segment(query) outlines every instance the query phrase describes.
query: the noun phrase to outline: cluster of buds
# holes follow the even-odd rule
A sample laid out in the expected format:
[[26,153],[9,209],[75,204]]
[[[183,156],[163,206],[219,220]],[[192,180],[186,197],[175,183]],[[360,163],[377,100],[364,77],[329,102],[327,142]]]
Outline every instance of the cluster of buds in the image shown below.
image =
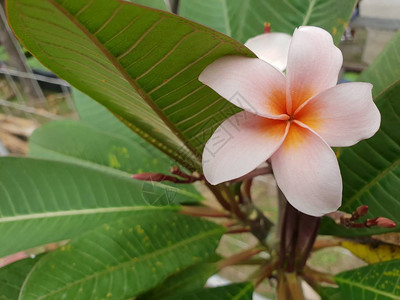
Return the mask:
[[366,221],[360,223],[356,221],[367,214],[369,209],[367,205],[362,205],[357,208],[351,215],[339,212],[337,212],[327,215],[333,218],[335,222],[349,228],[367,228],[371,227],[376,226],[383,228],[391,228],[396,227],[396,223],[388,218],[383,217],[379,217],[371,219],[367,219]]
[[203,176],[199,175],[193,175],[184,173],[178,166],[174,166],[170,168],[169,172],[171,175],[149,172],[134,174],[132,176],[133,179],[144,181],[150,181],[157,182],[168,181],[170,182],[183,184],[192,183],[203,179]]

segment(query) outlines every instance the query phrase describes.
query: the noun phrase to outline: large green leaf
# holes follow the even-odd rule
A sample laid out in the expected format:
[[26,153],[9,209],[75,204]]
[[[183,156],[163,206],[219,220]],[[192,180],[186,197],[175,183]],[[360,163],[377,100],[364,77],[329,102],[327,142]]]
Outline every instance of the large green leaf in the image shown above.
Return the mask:
[[112,114],[112,113],[99,103],[92,99],[88,96],[80,91],[72,87],[72,94],[77,113],[78,113],[80,120],[85,123],[92,126],[101,131],[110,133],[115,136],[116,135],[129,139],[140,140],[144,140],[138,138],[138,135],[133,132]]
[[166,173],[171,166],[171,160],[164,156],[160,158],[150,155],[148,150],[135,141],[125,137],[98,130],[95,128],[80,122],[66,120],[62,121],[48,123],[42,126],[34,132],[30,139],[29,148],[29,154],[36,157],[72,161],[102,169],[106,168],[109,172],[111,168],[128,175],[143,172],[157,172]]
[[[343,203],[340,209],[350,213],[354,211],[359,205],[368,205],[369,209],[368,218],[383,217],[387,217],[399,223],[400,209],[399,192],[400,170],[400,131],[397,129],[400,128],[400,81],[399,81],[377,97],[376,103],[381,113],[382,120],[380,129],[371,139],[365,140],[352,147],[341,149],[341,153],[339,159],[343,180]],[[323,222],[322,233],[347,236],[375,234],[394,229],[389,229],[385,230],[380,228],[375,227],[367,229],[347,229],[341,226],[336,226],[332,220],[326,220]]]
[[253,292],[253,284],[249,283],[240,283],[214,288],[208,288],[187,293],[173,296],[168,298],[164,298],[163,300],[219,300],[223,299],[236,300],[251,300]]
[[166,4],[167,1],[163,0],[127,0],[129,1],[138,4],[154,8],[162,10],[168,10],[168,8]]
[[400,30],[374,61],[360,76],[360,80],[363,81],[369,82],[373,84],[373,95],[376,96],[390,86],[400,79]]
[[[43,64],[116,114],[136,132],[182,164],[200,170],[200,154],[206,141],[218,125],[229,116],[237,112],[237,108],[222,98],[216,93],[198,81],[198,76],[203,69],[217,58],[230,54],[254,56],[247,48],[229,37],[175,15],[117,0],[37,0],[8,0],[7,10],[10,24],[22,42]],[[188,154],[187,147],[193,154]]]
[[144,148],[145,148],[149,155],[163,161],[172,161],[169,157],[130,129],[108,110],[106,108],[83,93],[76,89],[72,88],[73,99],[81,122],[85,123],[101,131],[111,133],[114,137],[118,137],[125,140],[130,140],[135,143],[139,144]]
[[109,298],[118,299],[124,299],[135,296],[161,283],[167,276],[193,264],[204,260],[213,255],[221,236],[225,230],[223,226],[197,218],[181,215],[171,212],[150,212],[134,219],[126,218],[107,224],[85,234],[59,250],[46,255],[34,268],[26,280],[22,289],[20,299],[105,299]]
[[153,157],[160,161],[170,161],[169,157],[151,144],[124,125],[121,121],[102,105],[92,99],[88,96],[76,89],[72,88],[73,99],[80,119],[83,123],[90,125],[103,132],[107,132],[116,138],[132,141],[132,143],[138,144],[147,151],[148,155]]
[[200,263],[202,264],[197,264],[186,269],[169,277],[162,283],[158,286],[151,290],[141,295],[136,298],[138,300],[160,300],[171,297],[175,297],[181,294],[192,292],[203,288],[208,278],[217,272],[217,265],[213,263]]
[[35,258],[29,258],[18,261],[11,264],[0,269],[0,300],[17,300],[23,283],[26,277],[33,267],[38,260],[39,256]]
[[376,264],[349,271],[340,273],[335,276],[335,280],[340,287],[341,295],[346,295],[346,299],[351,300],[370,300],[376,299],[381,300],[385,299],[389,300],[400,299],[400,291],[398,283],[400,276],[400,259]]
[[141,212],[164,210],[177,210],[177,206],[165,206],[185,201],[189,198],[198,199],[199,196],[171,187],[156,183],[149,186],[121,175],[106,173],[72,164],[36,159],[4,157],[0,159],[0,257],[25,249],[52,242],[71,238],[101,224],[126,216],[133,218]]
[[321,27],[330,32],[333,36],[336,43],[339,43],[342,34],[348,23],[357,0],[288,0],[284,1],[280,0],[222,0],[181,0],[179,14],[190,19],[211,27],[236,39],[241,42],[245,42],[249,38],[257,35],[263,33],[264,23],[270,22],[272,31],[281,32],[292,34],[295,28],[304,25],[309,25]]
[[[66,120],[48,123],[42,126],[34,132],[30,139],[29,148],[29,154],[35,157],[70,162],[101,170],[104,172],[115,173],[129,178],[132,174],[144,172],[150,172],[167,173],[172,164],[171,159],[144,141],[141,143],[137,142],[138,136],[134,139],[116,134],[100,131],[95,128],[80,122]],[[194,186],[187,184],[183,184],[165,183],[169,186],[174,186],[190,192],[194,194],[198,194]],[[187,202],[193,202],[194,199],[189,198]],[[151,183],[142,183],[147,185],[151,188]]]

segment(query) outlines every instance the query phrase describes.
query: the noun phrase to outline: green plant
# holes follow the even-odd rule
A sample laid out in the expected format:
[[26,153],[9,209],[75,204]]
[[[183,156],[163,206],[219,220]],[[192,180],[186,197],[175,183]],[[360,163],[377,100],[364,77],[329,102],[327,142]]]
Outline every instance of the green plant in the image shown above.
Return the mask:
[[[356,1],[311,0],[307,1],[197,1],[181,0],[180,14],[224,33],[219,32],[171,13],[142,6],[137,3],[163,8],[163,1],[73,0],[7,0],[7,11],[10,25],[24,46],[46,67],[82,92],[74,91],[80,121],[63,121],[46,124],[35,132],[30,141],[30,158],[0,158],[0,257],[48,243],[69,240],[67,244],[33,261],[28,259],[0,269],[0,299],[21,299],[252,299],[252,283],[234,284],[218,288],[204,288],[205,281],[220,269],[231,265],[248,262],[261,251],[269,252],[271,258],[260,260],[255,283],[275,276],[279,281],[277,293],[280,299],[302,299],[298,280],[305,279],[326,299],[373,299],[399,299],[400,293],[397,284],[399,261],[391,260],[333,276],[304,267],[313,245],[321,222],[320,234],[337,236],[372,244],[385,243],[371,236],[399,230],[379,227],[376,218],[385,217],[396,221],[400,210],[398,186],[400,153],[400,134],[396,129],[400,124],[400,101],[399,62],[396,57],[400,47],[398,34],[360,78],[374,84],[375,101],[382,115],[382,126],[374,137],[349,148],[337,150],[344,184],[342,211],[320,218],[308,216],[287,205],[283,193],[279,195],[281,216],[275,226],[251,200],[251,177],[213,186],[202,179],[201,157],[205,144],[217,127],[226,119],[240,110],[198,80],[200,73],[216,59],[229,55],[256,57],[242,42],[263,31],[264,22],[270,22],[272,31],[291,33],[300,25],[318,25],[330,32],[337,44],[350,17]],[[228,258],[219,258],[214,252],[222,235],[236,232],[249,232],[258,238],[260,245]],[[221,205],[221,211],[202,204],[203,196],[188,182],[201,181]],[[229,222],[221,224],[200,217],[225,218]],[[336,238],[324,246],[339,245]],[[334,288],[325,288],[324,283],[337,284]],[[132,180],[132,174],[146,181]]]

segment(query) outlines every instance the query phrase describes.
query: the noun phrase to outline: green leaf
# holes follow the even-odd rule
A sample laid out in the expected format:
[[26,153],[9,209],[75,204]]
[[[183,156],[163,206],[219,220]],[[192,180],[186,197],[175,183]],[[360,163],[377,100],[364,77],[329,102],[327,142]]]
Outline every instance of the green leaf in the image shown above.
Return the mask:
[[400,276],[400,259],[391,261],[375,264],[349,271],[340,273],[335,276],[335,282],[339,285],[342,295],[346,295],[346,299],[351,300],[387,299],[389,300],[400,299],[400,290],[398,284],[398,280]]
[[321,298],[321,300],[342,300],[343,298],[342,296],[339,288],[328,287],[322,286],[318,286],[316,289]]
[[283,0],[246,0],[240,1],[218,0],[181,0],[179,14],[192,20],[208,26],[232,37],[243,43],[248,39],[264,32],[264,22],[270,22],[272,31],[279,32],[284,32],[292,35],[295,28],[305,25],[317,26],[323,28],[332,34],[337,45],[338,44],[352,14],[356,0],[309,0],[305,1],[293,0],[281,1]]
[[375,96],[379,94],[399,80],[400,76],[400,30],[394,37],[386,46],[383,50],[374,61],[361,75],[359,79],[363,81],[369,82],[373,84],[373,95]]
[[50,253],[37,264],[27,278],[22,289],[20,299],[87,299],[91,298],[104,299],[110,298],[117,299],[124,299],[135,296],[157,285],[170,275],[197,262],[204,261],[214,253],[220,238],[225,229],[217,224],[197,218],[181,215],[171,212],[148,212],[134,219],[130,218],[121,219],[112,223],[106,224],[76,239],[60,250]]
[[23,283],[26,277],[33,267],[37,262],[41,256],[38,256],[34,258],[29,258],[18,261],[4,267],[0,268],[0,300],[13,300],[18,299],[18,296]]
[[147,184],[119,175],[106,173],[72,164],[37,159],[4,157],[0,159],[0,209],[0,257],[22,250],[48,243],[71,238],[79,235],[85,231],[116,219],[129,216],[134,219],[137,214],[141,212],[164,210],[177,210],[178,206],[165,206],[185,201],[189,198],[199,199],[197,195],[158,183]]
[[[36,130],[30,139],[29,148],[29,154],[34,157],[69,162],[92,168],[109,173],[124,176],[130,178],[132,174],[146,172],[168,173],[169,168],[173,165],[171,160],[165,155],[145,142],[137,143],[138,136],[133,140],[123,136],[100,131],[92,127],[80,122],[66,120],[47,123]],[[190,184],[182,184],[166,183],[166,185],[185,190],[198,195],[198,199],[188,198],[186,203],[197,202],[201,198],[194,186]],[[147,187],[151,188],[151,183],[144,183]],[[147,148],[152,147],[153,152]],[[146,143],[147,147],[141,145]]]
[[127,0],[129,1],[133,3],[134,3],[157,9],[168,11],[167,4],[166,6],[166,1],[162,0]]
[[8,0],[7,10],[10,23],[14,31],[28,50],[32,52],[45,66],[97,101],[104,105],[141,136],[183,165],[200,171],[200,156],[205,143],[218,125],[224,120],[240,110],[198,81],[198,76],[205,67],[218,58],[230,54],[254,56],[247,48],[234,40],[210,29],[172,14],[117,0],[42,0],[33,2],[29,0]]
[[162,283],[160,285],[136,298],[138,300],[161,300],[170,296],[175,296],[196,290],[202,289],[209,277],[210,277],[217,272],[217,268],[216,264],[210,263],[201,263],[190,267],[178,273],[174,274],[169,277]]
[[[376,103],[381,113],[382,119],[380,129],[371,139],[365,140],[352,147],[341,149],[341,153],[339,159],[343,181],[343,201],[341,210],[351,213],[360,205],[368,205],[370,208],[366,218],[387,217],[398,223],[400,212],[399,191],[400,165],[400,131],[396,129],[400,127],[400,80],[398,82],[382,93],[376,98]],[[321,231],[324,234],[332,234],[345,236],[368,235],[391,231],[394,229],[382,229],[377,227],[373,227],[368,229],[347,229],[342,226],[336,225],[332,220],[325,218]],[[398,227],[393,230],[398,230]]]
[[253,283],[239,283],[215,288],[208,288],[191,292],[185,294],[179,295],[180,294],[167,298],[162,299],[164,300],[219,300],[223,299],[236,300],[251,300],[253,292]]
[[108,110],[103,106],[99,103],[92,99],[88,96],[80,91],[72,87],[72,94],[75,106],[78,114],[81,121],[87,124],[92,126],[101,131],[107,132],[113,135],[118,135],[124,137],[128,139],[143,140],[143,139],[136,138],[139,136],[133,132]]
[[96,168],[110,172],[114,169],[119,173],[128,176],[135,173],[148,172],[160,172],[167,173],[171,165],[171,161],[165,156],[158,158],[151,155],[144,147],[132,140],[118,135],[112,135],[107,132],[100,131],[83,123],[74,121],[67,120],[48,123],[38,128],[30,138],[29,149],[29,154],[32,156],[59,160],[70,161]]
[[78,90],[73,88],[72,91],[75,104],[77,111],[82,122],[92,126],[101,131],[109,133],[116,138],[133,141],[132,143],[138,144],[147,151],[148,155],[160,161],[172,163],[169,157],[132,131],[119,120],[108,110],[103,106]]

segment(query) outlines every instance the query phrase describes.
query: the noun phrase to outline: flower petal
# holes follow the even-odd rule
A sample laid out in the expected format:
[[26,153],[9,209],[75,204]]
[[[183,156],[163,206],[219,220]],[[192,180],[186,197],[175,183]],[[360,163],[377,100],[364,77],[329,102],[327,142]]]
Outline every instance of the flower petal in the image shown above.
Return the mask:
[[279,150],[272,155],[271,161],[275,177],[278,185],[286,197],[290,204],[303,213],[314,216],[321,216],[327,213],[337,210],[341,204],[342,188],[342,182],[338,163],[334,153],[330,147],[316,134],[309,129],[305,128],[295,121],[294,121],[290,127],[287,137]]
[[372,99],[372,85],[368,83],[355,82],[340,84],[321,93],[306,102],[302,108],[296,113],[295,118],[314,130],[331,146],[338,147],[350,146],[355,144],[361,140],[369,138],[374,135],[379,128],[380,124],[380,113]]
[[202,165],[204,174],[208,182],[212,184],[216,184],[234,179],[242,176],[250,172],[268,159],[281,145],[285,136],[287,125],[287,121],[273,120],[257,116],[246,111],[242,111],[232,116],[226,120],[220,125],[206,144],[203,153]]
[[225,56],[215,61],[204,69],[198,78],[201,82],[210,87],[223,97],[235,105],[249,112],[262,116],[277,119],[288,119],[285,109],[285,78],[283,74],[267,63],[257,58],[250,58],[238,56]]
[[287,78],[287,102],[289,113],[293,112],[303,103],[312,96],[316,95],[326,89],[332,87],[337,84],[338,76],[343,60],[341,52],[334,44],[331,35],[323,29],[311,26],[302,26],[295,30],[290,47],[286,74]]
[[249,39],[245,44],[245,46],[255,53],[259,59],[263,60],[270,64],[282,72],[286,68],[289,48],[291,39],[291,35],[284,33],[265,33],[267,34],[262,34]]

